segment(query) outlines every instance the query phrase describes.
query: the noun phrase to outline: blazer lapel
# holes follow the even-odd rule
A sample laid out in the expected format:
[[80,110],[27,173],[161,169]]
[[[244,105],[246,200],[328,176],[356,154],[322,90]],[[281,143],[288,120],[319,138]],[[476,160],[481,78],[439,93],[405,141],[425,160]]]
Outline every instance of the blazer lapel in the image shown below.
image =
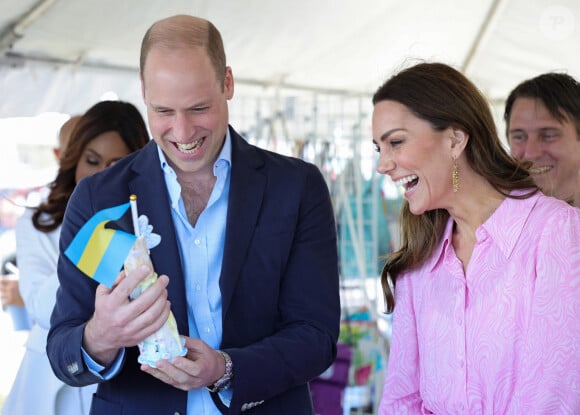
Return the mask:
[[223,262],[220,280],[220,286],[222,297],[222,316],[225,316],[231,301],[236,281],[240,274],[258,218],[266,184],[266,177],[259,169],[264,163],[260,154],[254,147],[249,144],[230,127],[232,142],[232,166],[225,241]]
[[189,333],[184,279],[179,250],[173,223],[169,198],[157,151],[157,146],[153,140],[148,145],[136,158],[133,169],[137,174],[129,183],[130,191],[137,195],[137,203],[139,215],[143,214],[147,216],[154,232],[161,236],[161,241],[159,245],[150,250],[150,254],[155,271],[160,275],[165,274],[169,276],[168,295],[172,305],[172,311],[176,319],[179,332],[183,334]]

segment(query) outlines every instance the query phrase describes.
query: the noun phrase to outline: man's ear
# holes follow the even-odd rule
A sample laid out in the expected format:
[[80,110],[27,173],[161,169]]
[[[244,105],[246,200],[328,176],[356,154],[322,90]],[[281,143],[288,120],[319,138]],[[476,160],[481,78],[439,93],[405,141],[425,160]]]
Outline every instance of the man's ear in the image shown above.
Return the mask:
[[234,94],[234,82],[233,73],[231,67],[227,66],[226,69],[224,80],[224,90],[227,101],[228,100],[232,99]]

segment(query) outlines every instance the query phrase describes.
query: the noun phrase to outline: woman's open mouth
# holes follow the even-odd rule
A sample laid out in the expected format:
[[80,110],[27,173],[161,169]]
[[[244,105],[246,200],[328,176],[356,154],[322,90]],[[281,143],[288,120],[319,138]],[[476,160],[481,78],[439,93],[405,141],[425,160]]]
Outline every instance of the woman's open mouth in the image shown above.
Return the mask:
[[395,181],[395,185],[402,186],[405,190],[407,192],[413,189],[418,183],[418,176],[413,174],[402,178]]

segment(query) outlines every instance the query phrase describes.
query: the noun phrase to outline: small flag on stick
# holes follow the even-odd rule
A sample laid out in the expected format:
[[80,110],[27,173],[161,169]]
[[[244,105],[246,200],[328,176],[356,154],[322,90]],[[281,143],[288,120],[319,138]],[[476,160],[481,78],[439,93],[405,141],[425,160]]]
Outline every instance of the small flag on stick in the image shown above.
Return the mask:
[[112,229],[107,226],[110,222],[122,220],[129,213],[130,203],[126,203],[99,211],[82,226],[64,253],[83,273],[97,281],[111,288],[136,238],[133,233],[117,229]]

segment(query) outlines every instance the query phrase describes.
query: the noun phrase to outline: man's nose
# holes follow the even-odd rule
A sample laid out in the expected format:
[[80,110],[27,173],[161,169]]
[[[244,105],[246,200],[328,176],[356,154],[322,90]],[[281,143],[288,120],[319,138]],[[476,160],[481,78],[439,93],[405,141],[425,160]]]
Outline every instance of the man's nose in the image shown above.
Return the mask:
[[187,114],[177,113],[174,118],[173,127],[173,134],[176,140],[182,143],[188,143],[193,134],[193,124],[191,119]]
[[529,160],[533,160],[539,158],[542,154],[543,151],[542,144],[538,139],[534,137],[530,137],[526,142],[524,151],[523,158]]

